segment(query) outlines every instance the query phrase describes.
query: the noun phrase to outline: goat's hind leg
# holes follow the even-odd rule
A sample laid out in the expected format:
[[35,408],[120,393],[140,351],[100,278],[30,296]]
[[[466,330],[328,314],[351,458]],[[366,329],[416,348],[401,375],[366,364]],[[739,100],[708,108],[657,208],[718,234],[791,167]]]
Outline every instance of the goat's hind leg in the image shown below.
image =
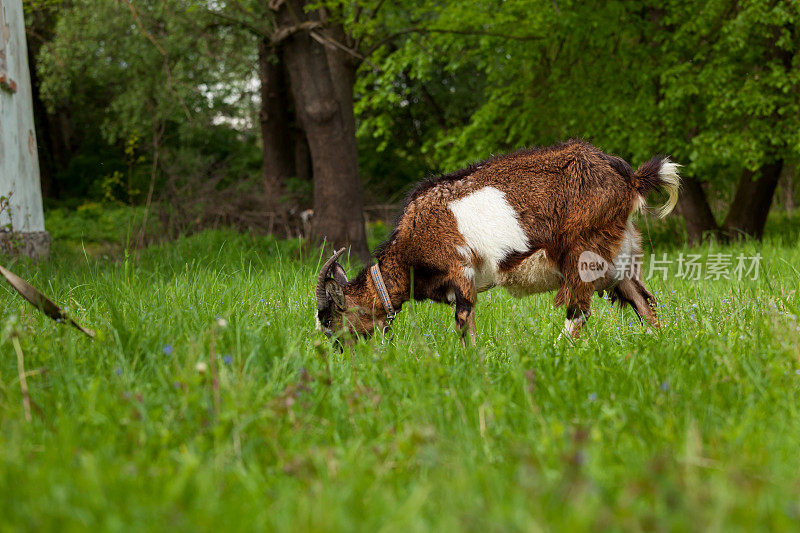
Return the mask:
[[655,310],[656,302],[655,297],[650,293],[639,279],[629,277],[625,277],[611,291],[611,296],[612,302],[618,301],[621,308],[626,304],[630,304],[641,320],[645,319],[648,323],[654,327],[659,327],[659,320]]

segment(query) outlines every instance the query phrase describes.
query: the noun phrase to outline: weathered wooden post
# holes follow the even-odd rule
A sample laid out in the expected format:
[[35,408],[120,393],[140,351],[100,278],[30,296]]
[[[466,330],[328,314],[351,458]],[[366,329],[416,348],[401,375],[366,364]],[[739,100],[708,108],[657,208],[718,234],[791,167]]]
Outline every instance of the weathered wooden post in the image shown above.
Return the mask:
[[49,236],[44,227],[39,168],[33,114],[32,93],[28,61],[22,0],[0,0],[0,202],[3,196],[8,199],[0,213],[0,249],[11,246],[18,247],[21,252],[33,257],[45,255],[49,252]]

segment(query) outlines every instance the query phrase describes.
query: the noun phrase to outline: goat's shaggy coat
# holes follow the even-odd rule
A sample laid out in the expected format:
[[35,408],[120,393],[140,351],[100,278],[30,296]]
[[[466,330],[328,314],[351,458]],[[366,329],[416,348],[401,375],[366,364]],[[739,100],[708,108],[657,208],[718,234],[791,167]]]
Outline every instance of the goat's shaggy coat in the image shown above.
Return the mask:
[[[455,304],[457,325],[474,340],[474,308],[477,294],[499,284],[516,296],[556,290],[555,305],[567,304],[566,332],[576,337],[590,312],[591,295],[596,291],[610,291],[612,298],[628,304],[653,325],[658,325],[653,296],[643,287],[638,270],[632,271],[630,257],[639,253],[641,238],[630,217],[644,205],[647,192],[660,187],[669,192],[669,201],[660,211],[661,217],[670,212],[676,203],[679,184],[677,165],[666,158],[654,157],[634,172],[629,164],[586,143],[571,141],[550,147],[520,151],[490,159],[454,173],[421,182],[409,195],[393,233],[374,253],[395,310],[411,297]],[[385,312],[366,268],[353,281],[347,281],[339,264],[331,263],[320,274],[318,282],[318,320],[327,332],[344,328],[366,335],[385,322]],[[597,280],[583,281],[579,272],[579,257],[588,251],[608,262],[609,270]]]

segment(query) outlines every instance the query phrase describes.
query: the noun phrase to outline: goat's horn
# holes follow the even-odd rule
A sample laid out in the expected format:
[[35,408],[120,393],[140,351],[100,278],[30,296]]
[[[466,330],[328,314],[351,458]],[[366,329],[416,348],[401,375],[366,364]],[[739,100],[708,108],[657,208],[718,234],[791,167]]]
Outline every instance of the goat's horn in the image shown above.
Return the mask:
[[331,267],[346,249],[342,248],[333,254],[331,258],[329,258],[323,266],[318,276],[316,287],[316,293],[318,309],[323,310],[327,308],[329,303],[327,294],[324,285],[329,271]]

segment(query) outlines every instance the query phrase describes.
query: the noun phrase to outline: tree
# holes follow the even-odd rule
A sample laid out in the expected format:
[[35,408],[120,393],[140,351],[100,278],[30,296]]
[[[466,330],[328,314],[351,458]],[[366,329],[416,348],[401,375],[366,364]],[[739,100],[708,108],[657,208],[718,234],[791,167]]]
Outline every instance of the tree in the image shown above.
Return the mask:
[[[766,219],[785,159],[800,152],[800,116],[798,58],[800,9],[789,2],[728,2],[711,3],[699,12],[688,3],[679,4],[665,17],[668,24],[675,25],[674,37],[665,45],[673,59],[672,66],[663,74],[665,106],[672,116],[686,115],[687,108],[698,113],[692,120],[675,120],[683,125],[695,176],[712,175],[722,166],[740,174],[729,210],[720,227],[709,215],[708,202],[696,183],[688,182],[692,193],[684,196],[680,208],[691,220],[687,227],[691,236],[697,241],[703,233],[721,233],[728,238],[746,234],[761,239]],[[712,178],[706,181],[719,184],[720,180]]]
[[[312,240],[319,244],[326,243],[332,247],[347,246],[364,263],[369,260],[363,216],[363,190],[358,171],[358,157],[353,109],[353,88],[357,63],[350,60],[342,7],[335,3],[316,5],[302,0],[283,0],[264,3],[243,0],[227,3],[222,10],[211,10],[212,14],[228,24],[246,29],[259,37],[259,66],[262,100],[261,124],[264,153],[264,179],[275,192],[282,191],[282,182],[293,172],[300,171],[306,145],[310,155],[314,186],[314,217],[312,227]],[[299,128],[304,135],[295,134]]]
[[[314,181],[314,218],[311,235],[318,243],[325,239],[334,246],[349,245],[354,253],[364,262],[368,261],[363,213],[363,192],[358,173],[358,161],[352,100],[355,68],[335,50],[328,50],[309,33],[294,32],[287,39],[284,52],[292,93],[307,138],[312,160]],[[278,28],[287,28],[324,22],[324,12],[306,12],[304,0],[286,0],[278,10]],[[329,23],[327,31],[344,34],[341,28]]]

